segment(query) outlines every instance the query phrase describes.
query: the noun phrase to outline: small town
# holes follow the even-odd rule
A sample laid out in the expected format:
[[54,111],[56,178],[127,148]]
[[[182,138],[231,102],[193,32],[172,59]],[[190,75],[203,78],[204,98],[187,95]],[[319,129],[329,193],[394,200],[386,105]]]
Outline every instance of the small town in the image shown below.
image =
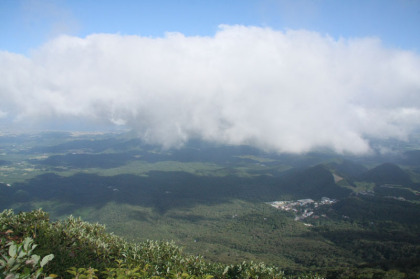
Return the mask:
[[[296,216],[295,219],[297,221],[305,219],[312,216],[316,220],[320,216],[314,215],[314,209],[315,209],[321,206],[329,205],[333,204],[337,202],[337,200],[326,197],[322,197],[320,201],[315,201],[312,199],[302,199],[294,201],[277,201],[269,202],[270,205],[278,209],[285,211],[289,211],[294,212]],[[321,216],[324,217],[326,216]]]

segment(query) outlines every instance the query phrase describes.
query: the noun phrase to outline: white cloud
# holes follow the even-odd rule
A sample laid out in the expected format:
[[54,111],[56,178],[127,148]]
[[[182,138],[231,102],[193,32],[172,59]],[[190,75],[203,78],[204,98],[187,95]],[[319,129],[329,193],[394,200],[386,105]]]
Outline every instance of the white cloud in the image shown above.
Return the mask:
[[7,113],[2,111],[1,109],[0,112],[0,119],[6,117],[7,115]]
[[262,148],[284,152],[304,152],[321,147],[329,147],[339,152],[363,153],[369,151],[369,144],[365,138],[406,138],[413,129],[419,128],[420,99],[420,57],[415,53],[384,48],[376,38],[338,39],[303,30],[276,31],[266,28],[235,26],[222,26],[213,37],[187,37],[178,33],[170,33],[164,38],[96,34],[83,38],[62,36],[48,42],[28,58],[12,53],[0,52],[0,110],[15,119],[15,125],[29,121],[41,123],[63,118],[127,126],[137,130],[140,136],[147,140],[167,146],[177,146],[192,137],[232,144],[251,144]]

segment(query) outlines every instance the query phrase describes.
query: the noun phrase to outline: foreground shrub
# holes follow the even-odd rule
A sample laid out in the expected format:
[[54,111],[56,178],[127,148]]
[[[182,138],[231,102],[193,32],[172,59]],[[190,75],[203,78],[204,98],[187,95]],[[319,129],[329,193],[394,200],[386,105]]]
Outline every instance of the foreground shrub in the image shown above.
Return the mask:
[[[3,276],[8,279],[21,278],[37,278],[41,276],[45,277],[43,270],[44,266],[55,257],[51,254],[46,256],[41,259],[40,255],[32,254],[37,245],[33,243],[33,240],[27,236],[21,244],[11,240],[4,245],[0,247],[0,253],[1,257],[0,262],[0,271]],[[55,277],[54,275],[51,277],[46,277],[49,278]]]
[[[34,278],[43,277],[47,274],[54,278],[55,274],[61,278],[173,278],[196,279],[244,279],[248,278],[257,279],[276,279],[287,278],[282,272],[273,267],[269,267],[262,263],[244,262],[240,264],[226,266],[222,264],[208,263],[202,257],[183,254],[181,249],[172,242],[154,241],[147,241],[140,243],[130,243],[119,237],[106,232],[104,225],[86,223],[79,218],[70,217],[62,221],[50,222],[48,214],[41,210],[16,214],[11,210],[5,210],[0,215],[0,250],[2,255],[6,255],[1,262],[1,269],[8,279],[15,278]],[[315,279],[320,277],[309,275],[308,279]],[[33,254],[35,248],[37,255]]]
[[122,239],[111,234],[106,233],[105,227],[98,224],[91,224],[83,221],[79,218],[75,218],[71,216],[65,220],[51,223],[48,214],[41,210],[35,210],[31,212],[22,212],[18,214],[14,214],[12,210],[5,210],[0,215],[0,225],[1,231],[8,231],[9,233],[7,237],[18,241],[26,237],[31,237],[38,244],[37,253],[41,256],[45,256],[49,254],[55,254],[55,260],[45,269],[50,272],[61,274],[66,274],[66,270],[73,266],[78,266],[82,267],[89,266],[101,270],[114,264],[116,260],[120,258],[120,252],[125,243]]

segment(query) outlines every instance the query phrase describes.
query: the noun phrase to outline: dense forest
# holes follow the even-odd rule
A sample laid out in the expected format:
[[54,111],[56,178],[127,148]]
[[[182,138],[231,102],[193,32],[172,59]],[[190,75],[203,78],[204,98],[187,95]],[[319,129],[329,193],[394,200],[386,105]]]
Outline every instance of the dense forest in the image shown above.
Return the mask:
[[[146,144],[126,134],[85,134],[48,133],[29,135],[0,135],[0,210],[5,210],[2,214],[1,233],[3,262],[11,259],[10,250],[21,249],[26,256],[35,255],[36,265],[30,268],[22,264],[15,268],[21,273],[39,271],[42,276],[54,274],[71,278],[90,273],[101,278],[131,272],[140,278],[155,276],[166,278],[303,278],[321,277],[330,278],[418,278],[420,273],[420,158],[419,143],[398,144],[386,143],[395,152],[362,157],[339,155],[327,151],[302,154],[273,154],[246,146],[221,146],[193,140],[183,148],[167,150]],[[164,262],[131,254],[133,249],[146,255],[158,253]],[[294,205],[290,207],[273,207],[273,201]],[[2,272],[8,272],[13,268],[4,262]],[[169,256],[160,255],[155,249],[166,252]]]

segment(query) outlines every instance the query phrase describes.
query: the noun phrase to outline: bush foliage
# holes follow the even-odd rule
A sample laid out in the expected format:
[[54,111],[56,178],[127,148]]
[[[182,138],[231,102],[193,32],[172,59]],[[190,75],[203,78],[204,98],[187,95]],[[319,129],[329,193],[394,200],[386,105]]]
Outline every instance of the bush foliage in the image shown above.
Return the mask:
[[[48,213],[38,210],[16,214],[11,210],[5,210],[0,215],[0,251],[2,256],[0,267],[1,274],[7,278],[43,278],[47,277],[74,278],[199,278],[211,279],[238,278],[289,278],[276,268],[261,263],[245,262],[228,266],[218,263],[208,263],[202,257],[184,254],[181,249],[172,242],[156,241],[147,241],[139,243],[130,243],[120,237],[107,233],[103,225],[89,223],[71,216],[64,220],[50,223]],[[315,275],[302,275],[296,278],[321,278]]]

